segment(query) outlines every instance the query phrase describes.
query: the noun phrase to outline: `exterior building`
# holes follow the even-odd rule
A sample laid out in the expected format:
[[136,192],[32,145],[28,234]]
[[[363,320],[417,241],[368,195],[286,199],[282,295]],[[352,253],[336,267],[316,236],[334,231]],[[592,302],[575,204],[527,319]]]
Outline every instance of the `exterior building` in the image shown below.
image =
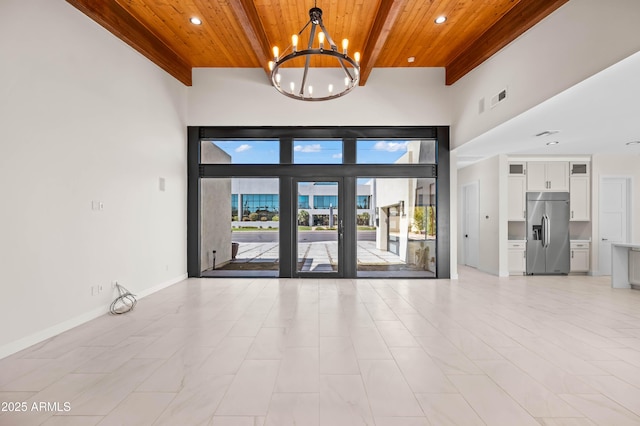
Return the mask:
[[[279,183],[277,179],[242,178],[234,178],[231,182],[231,205],[233,226],[242,226],[241,222],[252,222],[264,220],[273,222],[273,218],[279,215]],[[300,225],[315,226],[328,226],[330,210],[336,214],[339,207],[338,198],[338,187],[324,182],[309,182],[299,186],[298,199],[298,211],[306,211],[306,221],[298,221]],[[366,183],[357,185],[357,213],[360,225],[372,225],[375,211],[372,202],[372,179]]]

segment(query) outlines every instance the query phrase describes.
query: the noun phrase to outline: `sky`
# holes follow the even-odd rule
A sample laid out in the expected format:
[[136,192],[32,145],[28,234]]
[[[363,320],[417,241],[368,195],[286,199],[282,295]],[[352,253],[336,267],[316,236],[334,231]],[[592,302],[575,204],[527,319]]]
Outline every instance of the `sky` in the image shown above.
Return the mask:
[[[215,144],[231,156],[233,164],[279,164],[279,140],[262,141],[252,140],[240,140],[238,141],[214,141]],[[294,141],[294,164],[342,164],[342,140],[304,140],[302,141]],[[396,140],[357,140],[357,156],[359,164],[392,164],[406,152],[408,141]]]

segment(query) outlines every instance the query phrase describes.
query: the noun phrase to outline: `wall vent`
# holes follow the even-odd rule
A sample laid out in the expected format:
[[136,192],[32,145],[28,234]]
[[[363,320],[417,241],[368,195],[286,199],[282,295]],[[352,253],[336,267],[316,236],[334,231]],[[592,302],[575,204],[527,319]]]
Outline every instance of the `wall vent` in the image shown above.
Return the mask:
[[505,88],[492,97],[490,103],[490,107],[493,108],[499,104],[507,99],[507,88]]

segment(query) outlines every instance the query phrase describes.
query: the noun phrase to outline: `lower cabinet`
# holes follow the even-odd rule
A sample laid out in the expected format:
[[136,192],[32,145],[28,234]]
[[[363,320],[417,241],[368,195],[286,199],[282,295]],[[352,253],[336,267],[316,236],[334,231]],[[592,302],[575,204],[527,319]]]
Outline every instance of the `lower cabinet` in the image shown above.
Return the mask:
[[508,243],[508,257],[509,275],[523,275],[526,271],[526,242],[519,240],[515,241],[511,239]]
[[590,266],[590,244],[585,242],[570,242],[570,272],[589,272]]

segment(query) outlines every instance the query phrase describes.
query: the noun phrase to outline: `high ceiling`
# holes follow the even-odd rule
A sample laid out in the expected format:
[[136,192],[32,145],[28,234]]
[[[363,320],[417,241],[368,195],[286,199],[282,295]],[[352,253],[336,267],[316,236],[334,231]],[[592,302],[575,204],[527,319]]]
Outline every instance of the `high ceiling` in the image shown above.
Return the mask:
[[[640,51],[626,58],[517,116],[499,125],[456,149],[459,168],[499,154],[508,154],[518,156],[571,156],[604,153],[636,157],[640,157],[640,129],[637,118],[640,117],[640,104],[637,100],[640,92]],[[536,136],[546,131],[552,131],[549,135],[544,134]]]
[[[364,85],[374,67],[446,67],[446,84],[453,83],[569,0],[316,0],[317,6],[322,9],[325,27],[336,43],[345,38],[349,39],[349,52],[362,52],[360,85]],[[284,48],[309,19],[308,10],[315,5],[313,0],[66,0],[186,85],[191,85],[191,70],[195,67],[215,67],[264,68],[266,73],[272,45]],[[192,25],[190,17],[199,17],[203,25]],[[448,19],[442,25],[434,22],[440,15]],[[409,57],[416,59],[408,63]]]

